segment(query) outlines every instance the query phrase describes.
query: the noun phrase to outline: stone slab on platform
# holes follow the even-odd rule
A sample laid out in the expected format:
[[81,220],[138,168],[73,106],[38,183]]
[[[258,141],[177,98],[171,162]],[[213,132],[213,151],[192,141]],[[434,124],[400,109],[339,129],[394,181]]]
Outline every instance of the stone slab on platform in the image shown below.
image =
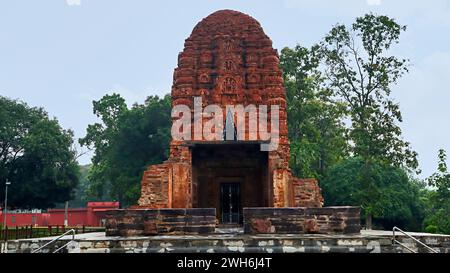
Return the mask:
[[307,207],[275,208],[243,208],[244,222],[244,233],[249,234],[304,234],[308,233],[327,234],[354,234],[359,233],[361,228],[360,223],[360,207],[342,206],[344,207],[329,207],[315,208]]
[[[223,253],[410,253],[407,249],[397,244],[392,244],[392,231],[362,230],[360,234],[336,234],[332,235],[318,234],[270,234],[248,235],[241,232],[219,233],[204,235],[168,235],[124,237],[118,236],[105,236],[105,232],[97,233],[77,234],[73,243],[62,252],[77,253],[165,253],[204,253],[208,252]],[[450,235],[419,233],[408,233],[440,253],[450,253]],[[7,252],[12,253],[29,253],[56,237],[25,239],[8,241]],[[429,251],[404,235],[395,235],[399,241],[415,251],[425,253]],[[66,236],[55,244],[43,249],[43,252],[52,252],[72,239],[72,236]]]
[[135,236],[146,235],[169,234],[198,234],[213,233],[216,226],[216,213],[215,208],[195,208],[183,209],[124,209],[107,211],[106,216],[106,236]]

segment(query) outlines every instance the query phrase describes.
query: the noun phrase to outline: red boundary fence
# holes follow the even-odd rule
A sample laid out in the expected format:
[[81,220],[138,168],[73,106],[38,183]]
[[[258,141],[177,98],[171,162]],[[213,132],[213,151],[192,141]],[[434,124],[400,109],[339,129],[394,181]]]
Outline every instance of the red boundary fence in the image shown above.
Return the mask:
[[[119,208],[119,202],[88,202],[86,208],[68,208],[68,226],[77,227],[87,226],[96,227],[103,226],[106,218],[105,213],[108,210]],[[34,213],[30,212],[24,213],[7,213],[7,227],[24,226],[63,226],[65,217],[65,209],[48,209],[47,212],[39,213]],[[4,221],[3,214],[3,208],[0,212],[0,225],[3,225]]]

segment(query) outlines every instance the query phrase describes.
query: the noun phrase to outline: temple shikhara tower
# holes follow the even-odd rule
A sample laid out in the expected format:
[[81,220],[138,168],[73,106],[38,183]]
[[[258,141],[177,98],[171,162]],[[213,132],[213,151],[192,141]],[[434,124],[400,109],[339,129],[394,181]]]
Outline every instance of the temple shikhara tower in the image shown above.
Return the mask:
[[[260,145],[266,141],[258,133],[256,139],[248,139],[251,128],[250,123],[255,121],[247,114],[245,122],[245,140],[207,140],[192,127],[191,138],[187,140],[172,140],[170,146],[170,158],[162,164],[149,166],[142,179],[142,189],[139,207],[144,208],[216,208],[217,217],[221,223],[241,222],[242,207],[321,207],[323,202],[317,182],[313,179],[299,179],[292,176],[289,167],[289,159],[290,155],[287,124],[286,99],[278,53],[272,46],[272,42],[255,19],[245,14],[229,10],[221,10],[210,15],[197,24],[185,42],[184,49],[178,56],[178,66],[175,70],[172,91],[172,106],[185,105],[192,109],[191,121],[194,125],[194,97],[201,98],[202,107],[215,104],[222,108],[224,125],[227,117],[226,105],[267,105],[269,119],[266,130],[270,133],[272,129],[270,125],[270,105],[279,106],[279,127],[276,140],[279,144],[275,151],[261,151]],[[201,123],[207,122],[208,118],[201,116]],[[174,121],[180,117],[173,117]]]
[[218,228],[243,227],[244,234],[360,233],[360,207],[321,207],[324,202],[316,179],[300,179],[293,176],[289,167],[290,150],[287,123],[287,103],[278,53],[272,46],[272,42],[255,19],[238,11],[222,10],[211,14],[196,25],[178,57],[178,66],[174,72],[172,91],[172,135],[169,158],[161,164],[148,166],[142,177],[141,195],[137,205],[130,208],[107,211],[106,236],[128,236],[174,234],[215,234]]

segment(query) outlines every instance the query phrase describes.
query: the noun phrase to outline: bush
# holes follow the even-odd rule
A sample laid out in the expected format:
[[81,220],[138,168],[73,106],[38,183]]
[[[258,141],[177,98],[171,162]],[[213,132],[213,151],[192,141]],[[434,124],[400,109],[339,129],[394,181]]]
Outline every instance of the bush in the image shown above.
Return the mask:
[[425,231],[428,227],[435,227],[437,230],[433,233],[450,234],[450,217],[447,211],[443,209],[436,209],[429,214],[424,221],[424,226],[426,227]]
[[422,230],[422,224],[424,216],[424,205],[420,198],[423,185],[417,181],[410,178],[405,170],[382,162],[373,162],[371,168],[371,188],[367,189],[364,185],[364,179],[368,177],[361,178],[360,174],[364,164],[363,160],[358,157],[353,157],[345,160],[331,167],[325,178],[320,183],[322,188],[326,206],[331,206],[335,205],[340,206],[350,205],[357,206],[363,206],[362,217],[363,221],[365,217],[364,202],[371,193],[377,192],[373,196],[371,203],[372,207],[376,213],[373,214],[373,221],[374,227],[389,229],[395,226],[411,231],[418,231]]
[[438,231],[438,227],[434,225],[430,225],[425,228],[425,232],[430,233],[437,233]]

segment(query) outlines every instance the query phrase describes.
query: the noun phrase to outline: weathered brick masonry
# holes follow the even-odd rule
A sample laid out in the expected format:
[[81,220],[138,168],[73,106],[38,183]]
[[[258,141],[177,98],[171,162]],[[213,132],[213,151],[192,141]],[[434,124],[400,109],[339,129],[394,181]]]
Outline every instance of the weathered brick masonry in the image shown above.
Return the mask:
[[293,195],[294,207],[322,207],[323,202],[323,198],[320,191],[320,188],[318,187],[317,180],[312,178],[308,179],[302,179],[295,177],[291,177],[291,185],[292,187],[291,192]]
[[334,233],[339,234],[360,233],[360,207],[338,207],[308,208],[302,207],[300,208],[244,208],[244,232],[250,234],[296,234],[307,233],[330,234]]
[[112,210],[107,212],[106,233],[107,236],[135,236],[165,234],[198,234],[213,233],[216,226],[216,213],[214,208],[198,208],[196,209],[136,209]]

